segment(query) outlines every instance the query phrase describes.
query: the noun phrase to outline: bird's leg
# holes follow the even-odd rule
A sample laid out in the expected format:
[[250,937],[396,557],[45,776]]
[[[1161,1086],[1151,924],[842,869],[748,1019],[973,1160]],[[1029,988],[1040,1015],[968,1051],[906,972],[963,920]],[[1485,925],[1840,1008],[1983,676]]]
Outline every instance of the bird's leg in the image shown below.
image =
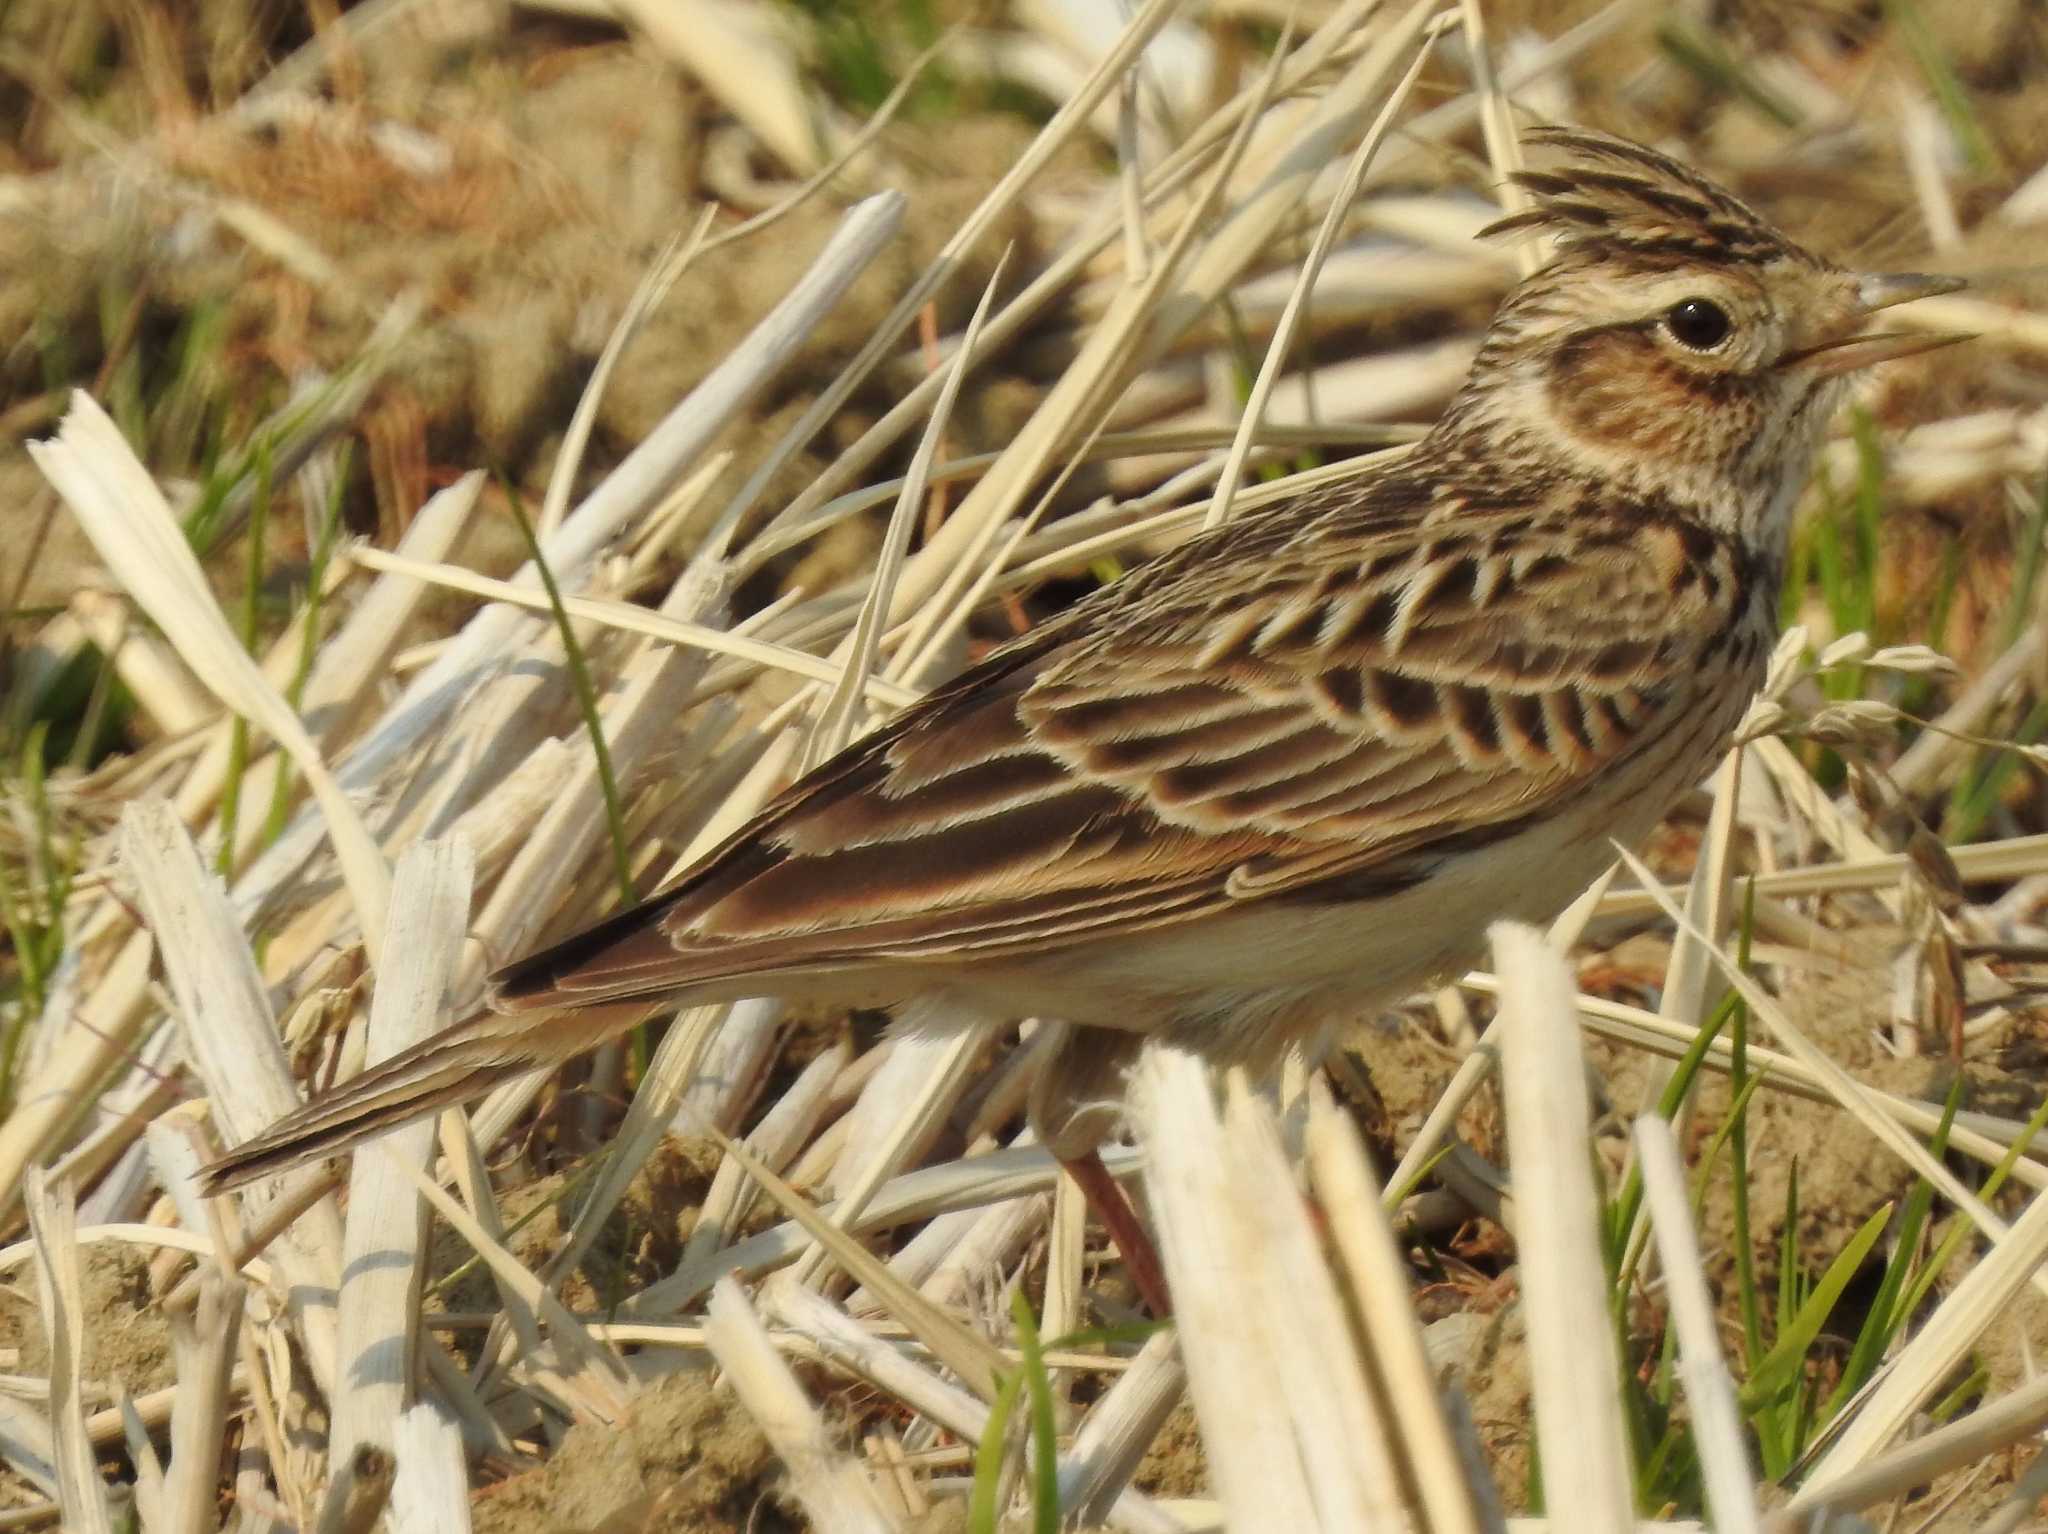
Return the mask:
[[1156,1319],[1169,1319],[1173,1310],[1158,1250],[1123,1189],[1108,1170],[1097,1149],[1090,1149],[1071,1159],[1062,1157],[1059,1162],[1081,1191],[1087,1204],[1107,1231],[1118,1250],[1144,1303]]
[[1129,1198],[1103,1162],[1098,1149],[1122,1113],[1126,1076],[1143,1042],[1143,1034],[1077,1027],[1057,1020],[1042,1020],[1043,1036],[1027,1103],[1027,1115],[1037,1138],[1053,1152],[1119,1250],[1142,1300],[1155,1317],[1163,1320],[1173,1313],[1159,1253]]

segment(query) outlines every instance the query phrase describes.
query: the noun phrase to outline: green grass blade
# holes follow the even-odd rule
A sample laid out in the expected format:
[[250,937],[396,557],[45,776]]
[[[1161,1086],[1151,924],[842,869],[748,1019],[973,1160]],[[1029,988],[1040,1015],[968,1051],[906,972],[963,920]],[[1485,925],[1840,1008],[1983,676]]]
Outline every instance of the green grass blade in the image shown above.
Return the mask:
[[[1978,771],[1964,775],[1956,784],[1942,829],[1942,839],[1956,845],[1974,840],[2000,804],[2008,781],[2024,759],[2015,751],[2001,749],[1987,752]],[[2019,746],[2035,745],[2048,729],[2048,700],[2036,700],[2010,739]]]
[[1020,1368],[1002,1381],[975,1453],[973,1485],[969,1501],[967,1524],[968,1534],[998,1534],[999,1498],[1004,1454],[1004,1443],[1010,1419],[1025,1385],[1025,1372]]
[[1056,1424],[1052,1391],[1034,1316],[1021,1291],[1013,1291],[1011,1309],[1017,1330],[1022,1374],[1028,1392],[1032,1434],[1033,1516],[1035,1534],[1059,1534],[1060,1520]]
[[1798,1189],[1799,1162],[1794,1157],[1789,1166],[1786,1199],[1781,1228],[1779,1277],[1775,1323],[1776,1335],[1783,1337],[1791,1325],[1801,1302],[1800,1277],[1797,1240],[1799,1202]]
[[1773,90],[1708,28],[1668,15],[1657,25],[1656,38],[1659,47],[1676,63],[1710,89],[1737,97],[1782,128],[1797,129],[1804,120],[1793,102]]
[[[327,504],[323,510],[321,526],[311,554],[300,640],[286,697],[295,714],[301,711],[305,689],[318,652],[327,571],[342,527],[343,505],[353,443],[343,442],[337,454]],[[295,770],[288,758],[281,755],[262,840],[266,848],[285,831]]]
[[1794,1385],[1811,1346],[1840,1298],[1888,1224],[1895,1210],[1888,1202],[1865,1221],[1802,1300],[1767,1355],[1754,1368],[1739,1397],[1746,1411],[1761,1409]]
[[[1931,1213],[1934,1188],[1924,1177],[1917,1178],[1909,1193],[1895,1241],[1895,1247],[1836,1385],[1819,1412],[1820,1421],[1829,1422],[1868,1380],[1913,1312],[1911,1308],[1901,1304],[1925,1226]],[[1937,1160],[1946,1154],[1949,1133],[1962,1099],[1963,1077],[1960,1071],[1951,1084],[1942,1116],[1928,1147]]]
[[1692,1192],[1692,1209],[1696,1218],[1703,1208],[1709,1188],[1712,1171],[1731,1138],[1735,1125],[1742,1120],[1763,1080],[1762,1076],[1751,1076],[1731,1102],[1729,1111],[1702,1153]]
[[[1677,1113],[1715,1040],[1731,1019],[1739,1002],[1735,992],[1729,991],[1696,1034],[1677,1063],[1656,1107],[1657,1114],[1669,1122]],[[1640,1170],[1631,1163],[1616,1197],[1609,1206],[1608,1242],[1612,1255],[1610,1266],[1617,1269],[1616,1302],[1623,1303],[1634,1276],[1635,1262],[1624,1261],[1623,1247],[1634,1228],[1642,1198]]]
[[1980,1363],[1974,1365],[1970,1373],[1950,1392],[1929,1408],[1929,1415],[1936,1426],[1947,1423],[1972,1400],[1981,1395],[1988,1386],[1989,1376],[1986,1367]]
[[1884,10],[1913,57],[1969,168],[1979,174],[1996,169],[1999,158],[1970,100],[1968,92],[1946,56],[1915,0],[1887,0]]
[[[1747,1107],[1746,1089],[1750,1080],[1747,1058],[1749,1012],[1746,1004],[1738,999],[1730,1020],[1730,1058],[1729,1083],[1733,1098],[1728,1119],[1728,1141],[1731,1175],[1731,1223],[1739,1302],[1744,1328],[1745,1360],[1752,1368],[1763,1353],[1761,1313],[1752,1247],[1752,1230],[1748,1200],[1748,1150],[1746,1112],[1733,1112],[1735,1103]],[[1747,885],[1742,921],[1739,956],[1743,969],[1748,969],[1751,937],[1754,927],[1755,887],[1753,878]]]
[[616,877],[623,907],[630,908],[639,902],[633,882],[623,809],[591,674],[559,590],[529,519],[508,485],[508,501],[545,590],[565,649],[565,658],[598,771]]
[[[260,592],[266,573],[267,540],[273,487],[273,462],[267,438],[257,443],[255,493],[251,503],[245,583],[239,616],[239,639],[253,655],[257,646]],[[249,764],[249,732],[246,720],[237,714],[231,725],[230,758],[223,786],[220,807],[221,841],[217,856],[217,869],[225,878],[233,874],[242,784]]]
[[[1944,1270],[1972,1237],[1975,1228],[1968,1220],[1958,1220],[1947,1233],[1934,1254],[1915,1278],[1899,1307],[1903,1318],[1916,1314]],[[2029,1118],[2024,1128],[1987,1176],[1978,1196],[1985,1201],[1995,1197],[2011,1170],[2048,1123],[2048,1099],[2044,1099]]]

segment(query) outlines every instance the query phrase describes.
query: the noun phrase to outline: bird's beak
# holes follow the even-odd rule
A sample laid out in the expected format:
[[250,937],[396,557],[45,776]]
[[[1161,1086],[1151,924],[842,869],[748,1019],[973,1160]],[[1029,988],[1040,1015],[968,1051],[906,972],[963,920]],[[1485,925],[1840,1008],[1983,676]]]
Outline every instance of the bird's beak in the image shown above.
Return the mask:
[[[1974,338],[1971,333],[1922,331],[1848,336],[1784,355],[1781,365],[1816,376],[1834,376]],[[1963,279],[1941,275],[1903,273],[1861,275],[1857,280],[1858,317],[1918,299],[1952,293],[1967,286]]]
[[1901,273],[1897,274],[1864,274],[1857,279],[1858,298],[1863,312],[1867,313],[1924,298],[1953,293],[1967,286],[1964,279],[1943,275]]

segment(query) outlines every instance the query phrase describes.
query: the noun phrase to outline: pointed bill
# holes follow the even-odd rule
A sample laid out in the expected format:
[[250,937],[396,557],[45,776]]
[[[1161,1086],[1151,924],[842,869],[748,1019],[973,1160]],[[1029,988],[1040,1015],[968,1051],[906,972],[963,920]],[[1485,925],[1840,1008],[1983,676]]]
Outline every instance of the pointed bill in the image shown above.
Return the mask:
[[1871,312],[1924,298],[1956,292],[1967,286],[1965,279],[1946,275],[1910,273],[1867,274],[1858,278],[1858,297],[1865,311]]
[[1856,336],[1810,348],[1786,357],[1782,365],[1816,376],[1834,376],[1973,339],[1975,335],[1969,332],[1893,332]]
[[[1785,355],[1780,365],[1818,376],[1835,376],[1975,338],[1971,333],[1924,331],[1845,336]],[[1966,286],[1964,279],[1946,275],[1914,273],[1864,274],[1857,279],[1857,299],[1864,314],[1930,297],[1952,293]]]

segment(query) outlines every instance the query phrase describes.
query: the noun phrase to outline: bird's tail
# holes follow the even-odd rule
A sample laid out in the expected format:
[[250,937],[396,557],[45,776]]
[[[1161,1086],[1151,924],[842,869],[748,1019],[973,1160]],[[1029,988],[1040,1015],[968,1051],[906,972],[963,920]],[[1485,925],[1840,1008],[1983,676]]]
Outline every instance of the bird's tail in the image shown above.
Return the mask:
[[650,1003],[583,1008],[565,1015],[479,1013],[366,1070],[323,1097],[290,1114],[199,1171],[202,1190],[209,1196],[337,1153],[368,1138],[442,1108],[473,1100],[503,1081],[532,1070],[558,1064],[623,1031],[647,1015]]

